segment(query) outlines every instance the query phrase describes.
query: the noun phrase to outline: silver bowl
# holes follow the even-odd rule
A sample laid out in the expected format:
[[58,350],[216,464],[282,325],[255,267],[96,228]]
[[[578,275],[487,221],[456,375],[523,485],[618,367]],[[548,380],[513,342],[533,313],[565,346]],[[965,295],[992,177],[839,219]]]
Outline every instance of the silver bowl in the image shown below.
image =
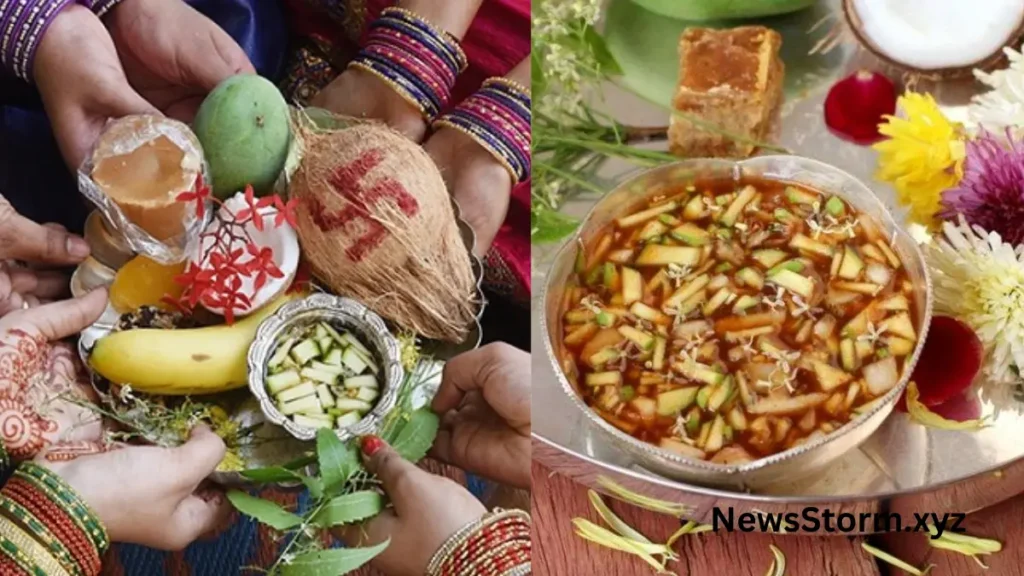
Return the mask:
[[[544,288],[541,324],[545,327],[545,348],[563,390],[589,423],[606,434],[610,440],[651,471],[671,478],[699,484],[742,490],[756,489],[784,480],[792,480],[818,471],[868,438],[884,421],[903,392],[920,355],[932,314],[932,287],[923,255],[914,239],[896,223],[891,215],[867,186],[849,174],[824,163],[796,156],[764,156],[742,161],[692,159],[646,171],[627,179],[598,202],[584,220],[575,236],[561,248],[555,257]],[[605,421],[583,402],[573,378],[566,375],[561,359],[565,357],[561,319],[564,312],[565,287],[572,273],[579,243],[588,245],[618,217],[658,193],[658,185],[688,183],[698,179],[740,179],[758,177],[800,184],[840,196],[860,212],[868,215],[894,238],[894,248],[903,263],[914,286],[918,339],[913,353],[907,357],[899,383],[868,410],[834,432],[785,451],[744,464],[725,465],[687,458],[632,437]]]
[[382,370],[381,395],[371,412],[355,424],[343,429],[334,429],[342,441],[377,432],[384,417],[395,407],[398,393],[404,379],[404,370],[400,360],[399,343],[390,333],[381,318],[357,301],[324,293],[319,293],[286,304],[261,323],[247,355],[249,389],[259,402],[261,410],[270,422],[284,428],[295,438],[308,441],[316,437],[317,429],[299,426],[280,412],[268,393],[265,382],[267,363],[284,334],[316,322],[325,321],[335,326],[339,325],[352,332],[370,349]]

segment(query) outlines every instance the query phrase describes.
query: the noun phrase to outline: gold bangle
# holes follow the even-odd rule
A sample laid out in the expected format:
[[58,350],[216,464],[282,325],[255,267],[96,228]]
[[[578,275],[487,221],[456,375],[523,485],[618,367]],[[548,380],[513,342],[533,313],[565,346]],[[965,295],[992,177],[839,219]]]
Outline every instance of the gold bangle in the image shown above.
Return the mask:
[[463,127],[450,122],[442,118],[433,123],[433,128],[436,130],[440,128],[446,128],[455,130],[467,136],[472,139],[479,145],[490,153],[509,173],[512,179],[513,185],[519,184],[520,180],[519,175],[508,159],[504,156],[489,143],[485,140],[471,131]]
[[70,576],[63,566],[36,540],[25,532],[6,517],[0,516],[0,552],[4,553],[30,574],[43,574],[47,576]]

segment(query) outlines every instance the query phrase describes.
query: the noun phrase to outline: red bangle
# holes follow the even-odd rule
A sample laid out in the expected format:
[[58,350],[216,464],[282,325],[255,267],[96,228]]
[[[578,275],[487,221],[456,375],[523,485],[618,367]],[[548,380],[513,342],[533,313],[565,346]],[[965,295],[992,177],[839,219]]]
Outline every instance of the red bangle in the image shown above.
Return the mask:
[[531,544],[529,515],[521,511],[498,511],[461,530],[449,539],[428,566],[428,573],[432,576],[516,576],[531,573]]
[[88,536],[61,507],[38,490],[33,485],[18,477],[12,477],[1,491],[4,496],[17,503],[51,531],[53,535],[70,553],[76,566],[66,566],[71,572],[85,576],[94,576],[100,574],[101,562],[100,554]]
[[24,570],[12,559],[4,554],[0,554],[0,574],[7,576],[32,576]]

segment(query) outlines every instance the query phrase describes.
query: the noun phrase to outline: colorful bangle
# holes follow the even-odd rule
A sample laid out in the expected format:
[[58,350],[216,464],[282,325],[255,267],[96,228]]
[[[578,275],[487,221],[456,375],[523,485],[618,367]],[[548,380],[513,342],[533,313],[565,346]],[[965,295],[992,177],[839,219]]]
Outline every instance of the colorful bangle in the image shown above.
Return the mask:
[[121,0],[79,0],[79,2],[87,7],[99,17],[103,16],[121,2]]
[[470,523],[452,535],[432,557],[426,569],[427,576],[505,576],[530,573],[531,553],[530,516],[521,510],[496,510],[477,521]]
[[72,2],[72,0],[0,0],[0,63],[22,80],[31,81],[35,55],[43,35],[62,9]]
[[15,477],[10,480],[1,492],[0,510],[29,529],[37,539],[47,546],[56,558],[73,574],[81,576],[93,576],[99,573],[101,568],[101,553],[91,541],[89,537],[61,507],[23,479]]
[[383,10],[380,17],[370,25],[365,45],[349,66],[370,73],[380,79],[414,107],[429,121],[434,118],[448,105],[457,77],[469,64],[456,39],[408,10],[393,7]]
[[473,139],[492,154],[510,173],[516,183],[528,180],[531,170],[531,100],[528,90],[516,82],[501,78],[493,78],[486,81],[478,92],[469,97],[453,110],[440,118],[433,125],[434,129],[448,128],[460,131]]
[[0,553],[12,560],[21,570],[33,576],[71,576],[57,560],[50,556],[43,546],[9,519],[0,516]]
[[95,514],[73,489],[68,486],[64,481],[45,468],[31,462],[24,462],[19,466],[11,480],[20,479],[62,508],[70,518],[76,527],[86,535],[99,556],[103,555],[109,546],[109,537],[104,526],[97,518]]

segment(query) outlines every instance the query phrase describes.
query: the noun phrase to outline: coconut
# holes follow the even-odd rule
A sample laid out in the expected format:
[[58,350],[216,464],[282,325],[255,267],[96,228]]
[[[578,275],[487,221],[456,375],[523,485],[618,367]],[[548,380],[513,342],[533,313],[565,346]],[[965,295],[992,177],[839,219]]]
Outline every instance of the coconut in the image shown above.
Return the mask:
[[314,275],[335,293],[359,299],[379,315],[426,338],[457,342],[464,340],[479,303],[474,302],[475,282],[469,253],[462,240],[453,208],[440,172],[421,147],[380,124],[357,124],[340,130],[300,129],[304,154],[290,181],[289,192],[299,202],[296,210],[297,230],[302,252]]
[[844,0],[843,5],[847,24],[861,45],[884,62],[900,70],[928,79],[940,80],[969,77],[974,69],[990,69],[1001,64],[1005,58],[1001,49],[1016,42],[1024,32],[1024,0],[886,0]]

